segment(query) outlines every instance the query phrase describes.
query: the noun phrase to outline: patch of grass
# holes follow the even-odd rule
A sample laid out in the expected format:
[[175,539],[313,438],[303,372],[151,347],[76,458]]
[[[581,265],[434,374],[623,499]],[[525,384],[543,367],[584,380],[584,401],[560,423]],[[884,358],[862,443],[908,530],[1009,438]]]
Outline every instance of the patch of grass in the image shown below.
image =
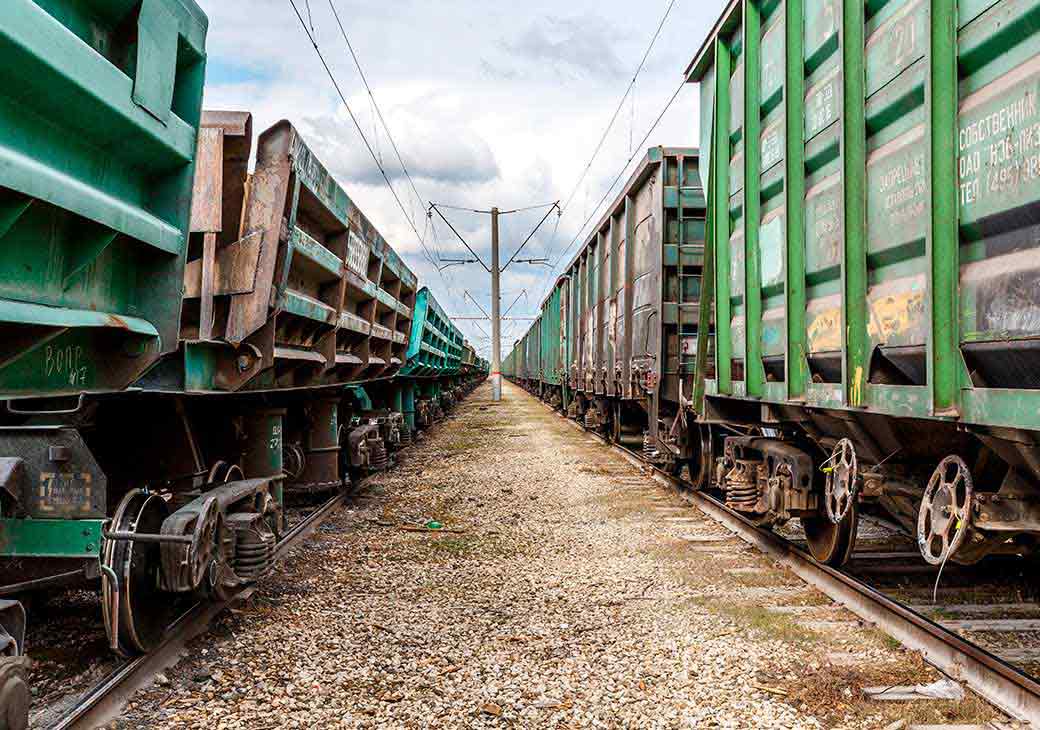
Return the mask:
[[495,536],[475,534],[448,534],[428,537],[426,545],[431,553],[431,559],[441,558],[448,559],[476,559],[480,560],[506,558],[511,551]]
[[452,451],[456,452],[473,450],[481,447],[481,444],[475,440],[465,439],[453,439],[451,440],[446,440],[438,445],[446,451]]
[[898,651],[902,649],[903,645],[898,640],[886,633],[876,630],[871,633],[875,633],[878,641],[883,648],[892,651]]
[[765,568],[766,572],[758,573],[731,573],[726,576],[727,580],[734,584],[740,585],[746,587],[796,587],[802,584],[792,582],[784,575],[775,569]]
[[754,631],[769,637],[779,639],[787,643],[798,645],[805,645],[815,642],[819,639],[818,635],[797,623],[790,615],[771,611],[761,605],[727,602],[717,599],[690,599],[711,611]]
[[446,536],[431,540],[428,545],[432,551],[459,556],[471,554],[479,547],[479,539],[473,537],[463,536]]

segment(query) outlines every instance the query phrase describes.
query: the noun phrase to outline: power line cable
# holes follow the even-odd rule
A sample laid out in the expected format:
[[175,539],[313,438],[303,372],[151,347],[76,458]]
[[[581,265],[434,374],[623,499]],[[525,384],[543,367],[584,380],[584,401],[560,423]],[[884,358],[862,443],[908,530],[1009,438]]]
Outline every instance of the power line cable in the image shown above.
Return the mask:
[[295,0],[288,0],[327,74],[350,117],[369,154],[379,170],[387,186],[390,190],[398,206],[409,223],[429,261],[436,268],[437,264],[419,232],[414,220],[409,214],[393,186],[385,169],[379,160],[372,146],[364,132],[354,112],[351,108],[337,80],[317,43],[315,36],[308,27]]
[[481,214],[490,214],[491,210],[481,210],[465,207],[455,206],[441,203],[437,203],[437,207],[444,209]]
[[[329,5],[341,34],[367,92],[372,106],[378,119],[386,133],[399,164],[417,200],[422,204],[425,199],[420,194],[401,153],[387,122],[375,97],[361,64],[338,13],[334,0],[329,0]],[[439,250],[435,248],[438,259],[442,258]],[[382,156],[380,152],[380,162],[382,162]]]
[[556,202],[534,205],[517,209],[500,211],[500,215],[506,215],[530,211],[548,207],[558,206],[559,201],[554,201]]
[[564,212],[568,209],[582,183],[588,175],[592,165],[598,156],[609,134],[620,114],[626,100],[629,96],[639,76],[642,72],[650,54],[660,35],[667,20],[675,5],[678,0],[670,0],[665,12],[634,74],[618,104],[591,157],[584,169],[563,207]]
[[554,210],[558,210],[558,215],[562,215],[558,207],[558,203],[553,203],[551,207],[521,245],[513,254],[501,270],[505,271],[514,260],[535,235]]
[[586,219],[570,243],[559,255],[547,274],[548,277],[557,269],[568,252],[581,237],[589,223],[595,218],[600,208],[610,197],[618,183],[623,177],[629,166],[637,156],[639,152],[656,129],[686,84],[687,80],[683,79],[635,149],[622,166],[618,173],[598,203],[594,207],[592,212]]

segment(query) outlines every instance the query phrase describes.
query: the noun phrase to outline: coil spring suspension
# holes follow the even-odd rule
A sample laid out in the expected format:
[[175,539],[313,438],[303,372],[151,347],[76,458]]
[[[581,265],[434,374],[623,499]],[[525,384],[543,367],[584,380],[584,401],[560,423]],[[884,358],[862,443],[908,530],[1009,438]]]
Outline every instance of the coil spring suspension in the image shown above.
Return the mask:
[[755,512],[760,495],[757,479],[758,462],[749,460],[736,460],[731,470],[726,474],[724,483],[725,485],[726,505],[734,510],[744,512]]
[[385,446],[381,440],[373,440],[369,442],[369,467],[374,471],[382,471],[386,469],[388,464],[388,453]]
[[404,447],[411,444],[413,440],[411,429],[407,427],[405,427],[400,430],[400,446]]
[[249,528],[239,532],[235,551],[234,568],[235,573],[241,578],[250,581],[258,579],[273,565],[276,542],[274,534],[265,527],[260,527],[260,523],[256,523]]

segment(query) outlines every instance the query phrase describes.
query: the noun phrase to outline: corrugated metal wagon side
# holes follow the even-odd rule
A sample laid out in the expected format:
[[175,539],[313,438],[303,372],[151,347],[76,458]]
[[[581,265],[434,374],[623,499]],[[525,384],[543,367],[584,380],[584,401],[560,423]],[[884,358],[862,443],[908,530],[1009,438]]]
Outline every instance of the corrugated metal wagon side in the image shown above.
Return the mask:
[[[991,552],[1031,552],[1040,513],[1040,266],[1037,255],[1040,214],[1040,46],[1037,42],[1040,4],[1034,0],[894,0],[865,3],[732,1],[686,73],[701,86],[702,171],[709,193],[709,237],[717,330],[716,376],[705,375],[704,421],[769,425],[778,438],[725,438],[714,444],[732,504],[770,524],[801,516],[817,557],[836,564],[845,559],[855,538],[857,510],[885,513],[915,532],[925,560],[972,562]],[[819,466],[829,458],[845,466],[837,476],[820,477]]]
[[[698,336],[702,326],[699,309],[705,232],[705,201],[699,173],[699,153],[696,149],[652,147],[559,280],[546,304],[559,301],[563,362],[561,403],[571,417],[618,440],[639,445],[650,460],[675,471],[697,458],[698,447],[688,442],[686,432],[676,427],[684,401],[693,397]],[[710,320],[703,325],[710,334]]]
[[554,408],[566,408],[564,398],[566,329],[562,306],[564,295],[563,286],[558,281],[542,305],[540,323],[540,371],[541,397]]

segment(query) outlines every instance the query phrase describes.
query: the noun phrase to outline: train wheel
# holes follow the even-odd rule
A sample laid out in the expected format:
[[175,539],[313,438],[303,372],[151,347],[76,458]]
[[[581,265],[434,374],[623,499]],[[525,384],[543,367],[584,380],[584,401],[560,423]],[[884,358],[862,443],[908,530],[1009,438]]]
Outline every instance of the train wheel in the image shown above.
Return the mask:
[[841,523],[836,525],[826,516],[803,517],[801,521],[804,529],[810,552],[814,559],[823,564],[833,567],[840,567],[846,563],[851,555],[855,544],[858,526],[858,509],[854,503],[849,509]]
[[[106,628],[110,642],[124,656],[146,653],[159,644],[172,617],[171,601],[160,589],[161,557],[159,544],[119,540],[106,540],[102,552],[103,564],[118,578],[114,584],[110,577],[105,581],[102,601]],[[135,490],[126,495],[120,504],[112,521],[112,531],[147,534],[159,534],[164,520],[168,517],[169,511],[165,501],[155,495]]]
[[689,486],[692,491],[697,492],[709,486],[713,462],[713,434],[709,425],[703,424],[693,424],[691,438],[695,441],[696,453],[687,463],[689,474]]
[[917,538],[922,555],[929,564],[940,565],[955,555],[964,543],[970,531],[973,500],[973,480],[970,470],[964,460],[957,456],[948,456],[937,466],[923,495],[918,517]]
[[850,439],[842,439],[835,447],[826,466],[827,474],[825,492],[825,503],[827,515],[833,524],[838,525],[843,521],[857,498],[858,474],[858,465],[854,447]]

